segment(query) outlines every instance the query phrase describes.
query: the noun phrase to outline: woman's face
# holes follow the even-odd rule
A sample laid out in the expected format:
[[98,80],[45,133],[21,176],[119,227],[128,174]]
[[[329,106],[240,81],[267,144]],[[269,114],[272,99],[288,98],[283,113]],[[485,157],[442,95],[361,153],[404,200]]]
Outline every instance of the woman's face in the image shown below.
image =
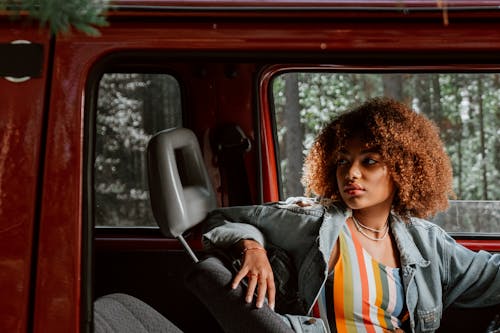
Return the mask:
[[340,194],[343,200],[348,207],[354,210],[372,208],[380,208],[384,210],[390,210],[394,196],[395,188],[394,184],[387,167],[382,158],[380,153],[365,143],[358,137],[354,137],[346,142],[345,149],[341,150],[337,164],[336,176]]

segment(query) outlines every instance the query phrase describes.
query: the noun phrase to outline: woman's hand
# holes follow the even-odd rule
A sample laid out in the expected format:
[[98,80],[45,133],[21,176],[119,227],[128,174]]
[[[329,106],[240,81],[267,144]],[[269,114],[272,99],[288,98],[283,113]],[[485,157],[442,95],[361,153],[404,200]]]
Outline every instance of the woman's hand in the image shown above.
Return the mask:
[[274,310],[275,302],[275,288],[273,272],[265,250],[258,242],[251,240],[243,240],[238,244],[241,249],[243,254],[241,269],[235,277],[232,284],[232,289],[236,288],[243,278],[248,278],[248,287],[245,299],[247,303],[251,303],[252,301],[255,290],[257,288],[256,308],[262,308],[265,298],[267,292],[269,307]]

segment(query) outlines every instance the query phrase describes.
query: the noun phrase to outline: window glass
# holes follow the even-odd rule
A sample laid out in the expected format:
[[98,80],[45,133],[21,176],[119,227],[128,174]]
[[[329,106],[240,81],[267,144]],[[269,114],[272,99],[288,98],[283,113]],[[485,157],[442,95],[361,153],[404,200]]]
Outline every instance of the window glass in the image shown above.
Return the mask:
[[400,74],[332,73],[294,72],[280,75],[273,80],[273,92],[282,188],[282,192],[285,197],[303,194],[303,188],[300,182],[303,160],[315,137],[326,123],[342,111],[371,97],[380,96],[390,96],[411,104],[414,109],[425,114],[438,125],[442,139],[451,158],[454,174],[454,190],[458,199],[451,202],[449,210],[434,217],[433,221],[452,232],[473,232],[500,233],[500,188],[498,184],[500,165],[500,142],[498,138],[500,121],[500,74],[494,73],[406,73]]
[[146,150],[149,138],[158,131],[168,128],[182,126],[182,118],[179,83],[171,76],[165,74],[109,73],[103,76],[99,84],[96,124],[96,137],[94,173],[95,222],[97,226],[156,226],[149,201]]

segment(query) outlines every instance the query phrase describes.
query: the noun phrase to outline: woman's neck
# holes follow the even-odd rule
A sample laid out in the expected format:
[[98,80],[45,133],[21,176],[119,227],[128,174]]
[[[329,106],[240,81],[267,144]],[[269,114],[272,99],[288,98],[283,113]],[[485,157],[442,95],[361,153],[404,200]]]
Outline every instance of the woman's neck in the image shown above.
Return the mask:
[[389,210],[382,210],[364,209],[352,210],[353,215],[362,225],[375,229],[382,229],[387,223],[390,212]]

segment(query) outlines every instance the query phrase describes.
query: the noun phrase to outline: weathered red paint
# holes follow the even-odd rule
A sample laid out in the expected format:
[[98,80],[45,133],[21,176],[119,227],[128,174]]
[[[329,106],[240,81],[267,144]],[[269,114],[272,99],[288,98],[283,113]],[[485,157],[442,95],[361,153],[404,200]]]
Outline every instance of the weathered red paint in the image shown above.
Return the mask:
[[40,30],[37,26],[25,25],[22,30],[14,23],[0,22],[0,43],[7,43],[17,40],[26,40],[44,45],[45,52],[44,71],[41,78],[34,78],[21,83],[12,83],[0,77],[0,245],[0,285],[2,297],[0,301],[0,330],[7,332],[21,332],[27,329],[31,282],[32,255],[36,237],[33,233],[37,222],[37,213],[36,209],[40,161],[41,146],[47,67],[49,36],[46,30]]

